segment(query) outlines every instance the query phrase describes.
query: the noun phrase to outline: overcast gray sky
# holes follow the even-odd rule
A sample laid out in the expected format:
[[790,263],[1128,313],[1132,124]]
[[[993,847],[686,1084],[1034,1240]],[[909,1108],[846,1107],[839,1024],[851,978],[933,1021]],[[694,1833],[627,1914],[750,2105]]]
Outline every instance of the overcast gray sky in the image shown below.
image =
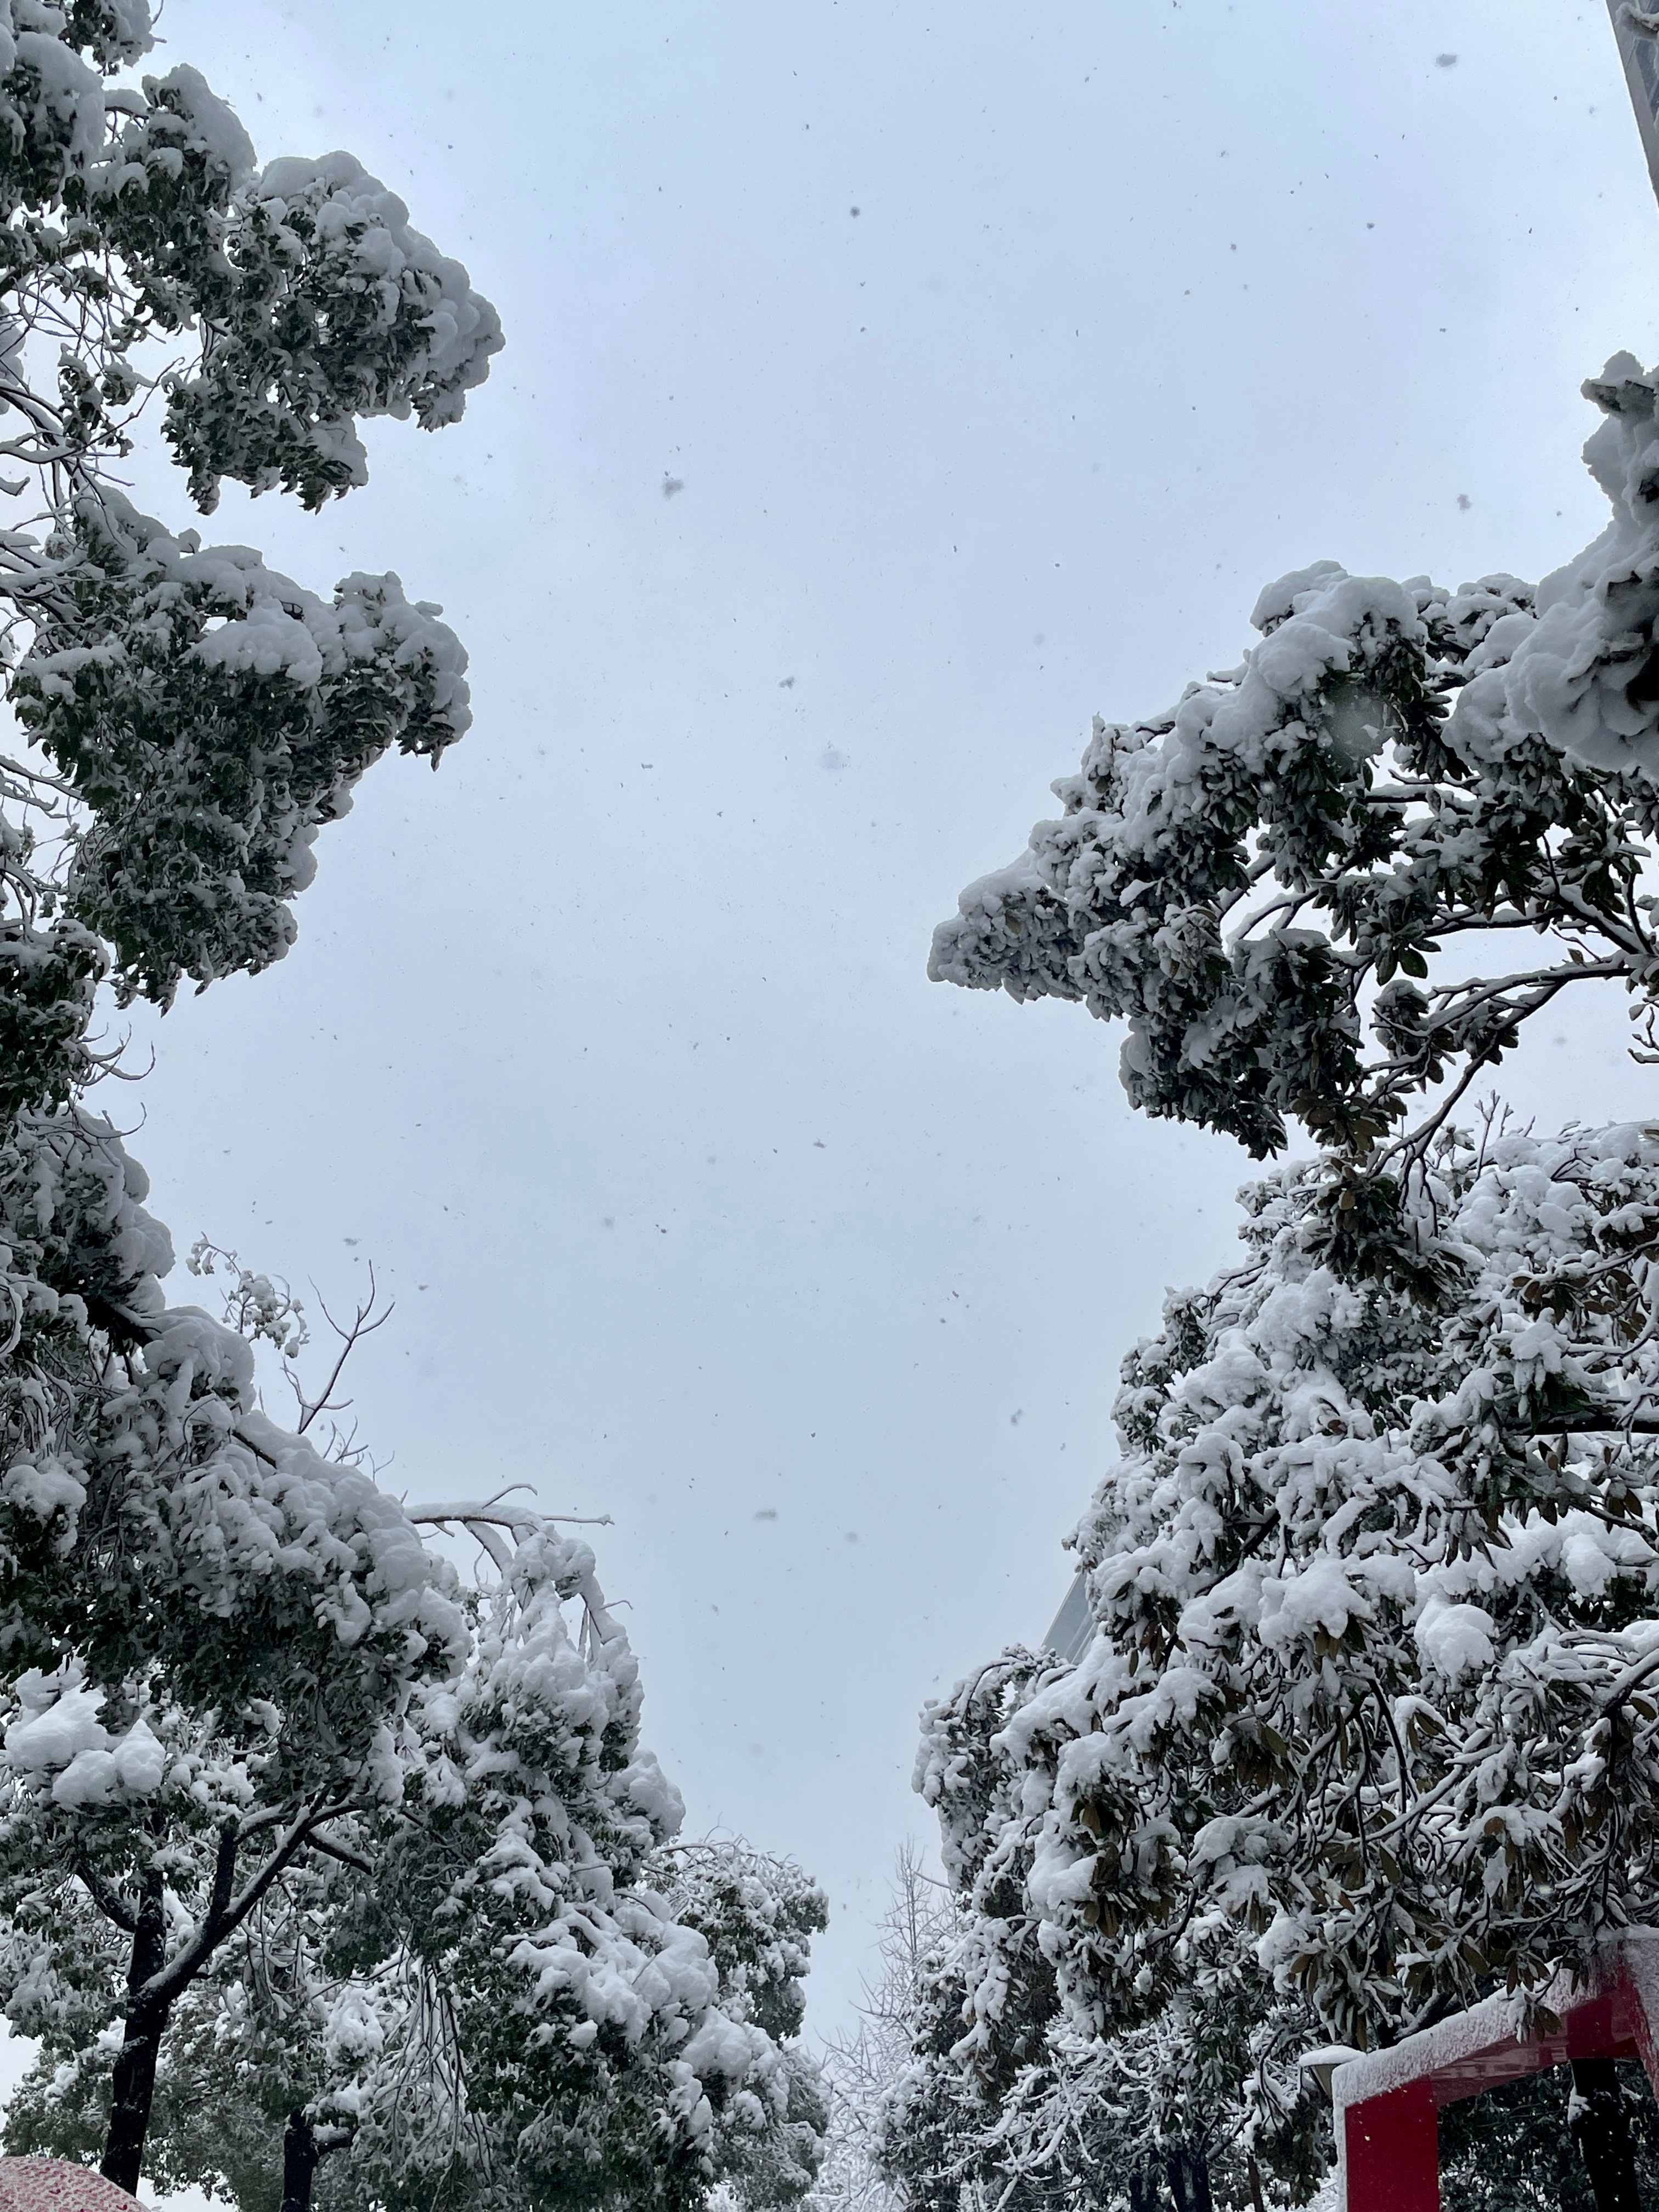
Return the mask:
[[[1238,654],[1259,586],[1318,556],[1396,575],[1547,571],[1601,527],[1577,385],[1617,346],[1654,357],[1659,228],[1601,1],[1250,0],[659,4],[455,6],[453,0],[167,0],[166,59],[190,59],[240,111],[264,155],[353,149],[501,307],[509,347],[459,430],[376,434],[371,488],[318,519],[228,497],[212,534],[252,539],[309,584],[383,566],[445,606],[471,648],[477,724],[439,773],[387,763],[323,844],[291,957],[137,1028],[158,1054],[133,1144],[182,1251],[198,1231],[343,1299],[371,1255],[399,1306],[354,1376],[362,1428],[412,1496],[531,1481],[545,1504],[615,1516],[598,1550],[645,1663],[649,1735],[685,1793],[694,1832],[722,1823],[803,1859],[832,1893],[812,2022],[846,2016],[898,1842],[930,1826],[908,1783],[919,1704],[1006,1640],[1039,1636],[1068,1579],[1059,1543],[1103,1466],[1121,1354],[1157,1322],[1162,1289],[1227,1261],[1243,1157],[1226,1141],[1133,1119],[1115,1087],[1116,1038],[1076,1010],[966,996],[926,982],[927,936],[966,880],[1013,856],[1095,712],[1140,714]],[[1510,1085],[1548,1115],[1639,1107],[1654,1079],[1617,1060],[1619,1023],[1544,1038]]]

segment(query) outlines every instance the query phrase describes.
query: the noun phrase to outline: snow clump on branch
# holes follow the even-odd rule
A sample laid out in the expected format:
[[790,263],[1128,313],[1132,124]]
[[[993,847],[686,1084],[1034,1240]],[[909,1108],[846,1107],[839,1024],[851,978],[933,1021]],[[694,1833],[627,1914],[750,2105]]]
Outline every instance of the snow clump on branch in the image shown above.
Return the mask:
[[[1133,724],[1097,723],[1078,775],[1055,783],[1063,816],[1038,824],[1015,864],[971,885],[935,937],[929,973],[960,985],[1080,1000],[1097,1017],[1127,1023],[1121,1079],[1135,1105],[1231,1133],[1258,1157],[1284,1146],[1291,1116],[1392,1192],[1468,1082],[1515,1046],[1522,1024],[1573,984],[1613,981],[1631,993],[1638,1016],[1659,1004],[1656,899],[1639,883],[1659,814],[1659,470],[1652,459],[1659,380],[1622,355],[1584,389],[1606,416],[1585,456],[1614,509],[1609,529],[1577,561],[1536,587],[1494,574],[1449,592],[1425,579],[1353,578],[1327,560],[1269,586],[1253,613],[1262,639],[1235,669],[1190,684],[1170,709]],[[1518,931],[1542,942],[1508,974],[1469,975],[1451,938],[1509,943]],[[1450,1094],[1413,1129],[1392,1135],[1416,1097],[1444,1085]]]
[[[204,513],[227,479],[318,507],[365,480],[362,420],[454,423],[502,343],[495,310],[350,155],[258,163],[239,120],[192,68],[124,79],[154,43],[143,0],[0,0],[0,496],[32,501],[0,534],[0,688],[23,732],[18,757],[0,757],[0,2010],[43,2051],[7,2119],[9,2148],[58,2149],[136,2191],[151,2139],[171,2179],[307,2204],[318,2160],[333,2153],[343,2205],[633,2204],[692,2212],[723,2179],[748,2203],[793,2202],[817,2166],[811,2067],[782,2016],[812,1922],[797,1869],[740,1884],[736,1906],[683,1912],[657,1855],[672,1847],[680,1799],[641,1741],[638,1666],[599,1594],[592,1552],[529,1511],[406,1509],[337,1442],[331,1456],[306,1434],[329,1389],[284,1428],[260,1404],[252,1337],[291,1363],[306,1337],[292,1295],[204,1244],[197,1264],[234,1266],[233,1328],[162,1294],[173,1246],[145,1207],[146,1178],[82,1094],[115,1060],[90,1037],[98,990],[156,1001],[283,957],[321,827],[347,813],[360,775],[392,749],[436,762],[469,726],[465,653],[431,603],[408,599],[397,575],[348,574],[328,597],[137,511],[116,481],[158,398],[161,435]],[[424,1533],[460,1519],[495,1571],[471,1589]],[[794,1946],[737,1955],[774,1906]]]
[[1417,1200],[1460,1287],[1439,1312],[1338,1278],[1318,1259],[1313,1170],[1287,1169],[1249,1194],[1250,1258],[1200,1292],[1170,1297],[1163,1333],[1129,1355],[1115,1411],[1123,1452],[1073,1539],[1086,1571],[1096,1635],[1075,1666],[1017,1654],[930,1711],[917,1780],[942,1819],[947,1860],[975,1892],[1012,1863],[1065,2018],[1086,2036],[1152,2020],[1206,1959],[1237,1957],[1346,2042],[1395,2036],[1431,1998],[1474,1998],[1497,1976],[1528,1986],[1590,1944],[1607,1921],[1644,1921],[1659,1905],[1659,1498],[1647,1433],[1659,1428],[1659,1139],[1625,1126],[1546,1140],[1515,1134],[1442,1142]]

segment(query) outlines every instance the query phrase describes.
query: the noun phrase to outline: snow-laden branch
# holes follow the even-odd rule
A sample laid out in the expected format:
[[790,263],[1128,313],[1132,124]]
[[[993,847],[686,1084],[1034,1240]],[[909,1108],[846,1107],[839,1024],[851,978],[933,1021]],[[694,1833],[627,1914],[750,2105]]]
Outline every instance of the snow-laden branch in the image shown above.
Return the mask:
[[[1370,2044],[1505,1982],[1524,1990],[1574,1956],[1587,1930],[1659,1914],[1659,1142],[1638,1126],[1537,1139],[1491,1116],[1478,1141],[1443,1138],[1405,1199],[1404,1222],[1438,1291],[1414,1302],[1376,1281],[1343,1282],[1327,1261],[1321,1168],[1285,1170],[1247,1195],[1249,1258],[1203,1291],[1170,1297],[1164,1334],[1130,1355],[1116,1411],[1122,1455],[1077,1533],[1097,1633],[1075,1665],[1014,1651],[931,1708],[919,1772],[965,1913],[951,1987],[963,2021],[937,2089],[1004,2064],[1013,2037],[1170,2036],[1167,2087],[1187,2077],[1177,2027],[1245,2004],[1226,2036],[1298,2008],[1310,2029]],[[1055,2141],[1025,2133],[1018,2156],[1059,2161]]]
[[[1323,561],[1270,585],[1253,611],[1260,638],[1238,668],[1189,686],[1170,711],[1120,725],[1097,720],[1078,773],[1054,784],[1063,813],[1037,825],[1018,860],[970,885],[935,937],[930,973],[960,985],[1077,1000],[1127,1027],[1122,1075],[1133,1104],[1231,1133],[1258,1156],[1281,1148],[1291,1118],[1354,1164],[1377,1232],[1386,1232],[1392,1184],[1417,1166],[1454,1093],[1500,1059],[1568,984],[1616,982],[1650,1012],[1659,1002],[1653,830],[1659,806],[1659,626],[1630,581],[1659,563],[1659,522],[1643,475],[1659,415],[1659,378],[1622,355],[1585,387],[1605,416],[1585,456],[1613,507],[1613,528],[1541,595],[1513,577],[1494,574],[1459,590],[1352,575]],[[1461,973],[1480,933],[1519,928],[1543,940],[1541,960],[1496,979]]]

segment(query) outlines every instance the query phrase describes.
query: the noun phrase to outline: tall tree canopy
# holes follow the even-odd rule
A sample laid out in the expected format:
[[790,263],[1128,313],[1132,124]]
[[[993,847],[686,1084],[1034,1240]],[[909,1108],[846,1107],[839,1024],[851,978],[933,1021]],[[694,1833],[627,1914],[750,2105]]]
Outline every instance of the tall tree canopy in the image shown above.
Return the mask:
[[[3,1846],[10,2015],[24,2027],[115,2008],[125,2015],[104,2162],[112,2179],[136,2186],[161,2040],[173,2005],[338,1814],[391,1789],[386,1747],[415,1686],[463,1667],[471,1639],[452,1572],[362,1470],[327,1462],[260,1412],[248,1345],[202,1313],[167,1307],[158,1285],[172,1249],[143,1206],[143,1176],[76,1094],[104,1066],[88,1036],[99,983],[168,1003],[179,981],[261,968],[286,950],[319,827],[345,811],[356,775],[391,744],[436,757],[467,725],[463,653],[430,607],[408,603],[396,578],[350,577],[327,603],[276,574],[248,548],[210,549],[138,514],[113,480],[149,414],[206,511],[226,478],[319,502],[363,479],[358,418],[384,413],[453,421],[501,341],[494,312],[349,156],[258,167],[237,118],[189,66],[132,80],[154,38],[143,0],[8,0],[0,9],[0,455],[16,519],[0,536],[0,678],[21,742],[0,763],[0,1249],[10,1322],[0,1382],[6,1418],[0,1587],[9,1631]],[[64,1894],[88,1900],[126,1961],[112,1990],[106,1953]]]
[[250,548],[212,547],[136,512],[113,478],[150,416],[201,509],[211,513],[223,481],[292,491],[313,508],[366,480],[359,421],[387,414],[435,428],[456,420],[502,341],[495,310],[410,222],[404,205],[343,153],[259,166],[240,122],[189,65],[131,80],[153,39],[144,0],[3,0],[0,13],[0,460],[16,518],[0,536],[4,695],[34,752],[3,768],[9,823],[0,850],[0,1038],[10,1104],[57,1103],[91,1068],[83,1032],[99,978],[167,1004],[179,984],[264,967],[293,939],[292,898],[312,878],[316,832],[346,811],[356,779],[392,745],[435,759],[468,726],[464,653],[432,605],[408,600],[397,576],[349,575],[325,599],[268,568]]
[[[136,509],[118,478],[148,425],[207,514],[227,480],[318,507],[365,481],[364,421],[453,424],[502,342],[495,310],[349,154],[258,163],[239,120],[189,65],[138,75],[155,40],[146,0],[0,0],[0,684],[15,731],[0,778],[0,2006],[43,2046],[9,2137],[92,2157],[130,2190],[145,2168],[228,2190],[249,2208],[307,2202],[318,2162],[340,2204],[695,2204],[741,2169],[754,2203],[790,2202],[817,2166],[817,2106],[793,2000],[819,1901],[798,1870],[708,1896],[667,1861],[681,1802],[641,1741],[639,1672],[582,1544],[532,1513],[462,1503],[417,1512],[262,1407],[249,1338],[292,1342],[284,1302],[244,1276],[226,1322],[164,1297],[171,1242],[145,1208],[146,1178],[85,1092],[112,1064],[91,1037],[98,992],[157,1002],[283,957],[322,828],[347,812],[358,777],[392,748],[437,763],[471,719],[459,641],[394,575],[349,574],[325,595]],[[481,1537],[487,1571],[471,1585],[432,1538],[459,1524]]]
[[[1656,898],[1638,879],[1659,809],[1659,472],[1654,453],[1659,378],[1620,355],[1584,389],[1606,416],[1585,456],[1614,511],[1607,529],[1583,556],[1534,588],[1500,574],[1448,592],[1428,580],[1353,577],[1327,560],[1268,586],[1251,617],[1264,637],[1233,671],[1188,685],[1176,706],[1137,724],[1097,723],[1079,774],[1054,784],[1063,816],[1038,824],[1019,860],[970,886],[935,938],[930,972],[960,985],[1082,1001],[1099,1018],[1124,1020],[1123,1084],[1137,1106],[1232,1133],[1257,1157],[1283,1147],[1291,1116],[1322,1143],[1371,1160],[1373,1176],[1415,1159],[1471,1080],[1511,1047],[1522,1023],[1571,986],[1601,978],[1623,985],[1644,1016],[1659,994]],[[1404,1132],[1395,1127],[1433,1089],[1434,1109]]]
[[1500,574],[1459,588],[1351,576],[1328,561],[1270,585],[1254,613],[1261,643],[1144,723],[1097,726],[1081,769],[1016,865],[970,887],[934,941],[932,973],[968,986],[1073,999],[1127,1025],[1122,1079],[1132,1102],[1278,1152],[1298,1120],[1321,1150],[1246,1191],[1243,1261],[1167,1303],[1163,1331],[1129,1353],[1115,1412],[1120,1452],[1075,1534],[1093,1632],[1075,1663],[1012,1650],[927,1711],[916,1782],[937,1812],[963,1917],[916,2013],[915,2063],[896,2094],[891,2169],[933,2129],[927,2167],[1060,2203],[1087,2157],[1104,2158],[1127,2207],[1199,2191],[1243,2154],[1252,2190],[1301,2195],[1318,2172],[1318,2121],[1294,2058],[1312,2042],[1375,2045],[1498,1987],[1527,1991],[1617,1926],[1659,1916],[1659,1147],[1647,1127],[1519,1131],[1495,1106],[1460,1130],[1458,1102],[1553,1000],[1586,981],[1626,993],[1644,1057],[1659,998],[1659,898],[1650,866],[1659,815],[1659,379],[1621,355],[1584,388],[1605,417],[1585,455],[1613,511],[1603,536],[1536,589]]

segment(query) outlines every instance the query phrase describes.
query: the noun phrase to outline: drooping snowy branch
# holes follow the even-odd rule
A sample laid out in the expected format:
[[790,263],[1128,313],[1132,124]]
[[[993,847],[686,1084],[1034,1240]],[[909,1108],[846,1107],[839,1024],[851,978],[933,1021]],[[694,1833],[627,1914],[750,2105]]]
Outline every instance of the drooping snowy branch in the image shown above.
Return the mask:
[[[1081,1000],[1097,1017],[1126,1023],[1122,1079],[1136,1105],[1232,1133],[1257,1157],[1284,1146],[1290,1119],[1358,1162],[1372,1185],[1411,1166],[1468,1084],[1512,1048],[1525,1021],[1580,984],[1614,981],[1642,1014],[1659,1001],[1659,939],[1650,863],[1659,805],[1659,488],[1652,458],[1659,379],[1621,355],[1584,388],[1606,416],[1585,457],[1613,507],[1610,526],[1583,556],[1534,589],[1499,574],[1449,592],[1428,581],[1353,577],[1325,561],[1268,586],[1252,616],[1263,637],[1235,670],[1190,685],[1170,711],[1130,725],[1097,722],[1079,774],[1054,786],[1065,811],[1037,827],[1014,865],[970,886],[934,939],[931,974],[961,985]],[[1434,1109],[1402,1131],[1418,1102],[1438,1091]]]
[[3,0],[0,21],[0,461],[18,519],[0,535],[0,687],[40,755],[6,770],[11,818],[0,836],[0,1105],[55,1103],[93,1070],[83,1040],[94,988],[109,965],[121,990],[168,1000],[184,975],[201,983],[280,957],[294,935],[291,901],[312,878],[316,832],[346,811],[356,778],[389,747],[435,759],[468,725],[464,653],[433,606],[407,599],[397,576],[348,576],[326,599],[273,574],[249,548],[210,548],[133,510],[113,475],[154,415],[198,507],[211,510],[222,480],[291,491],[313,507],[364,481],[360,420],[411,416],[429,429],[456,421],[501,343],[498,319],[459,267],[410,227],[407,209],[346,154],[259,166],[239,120],[188,64],[134,82],[126,75],[154,43],[146,5]]

